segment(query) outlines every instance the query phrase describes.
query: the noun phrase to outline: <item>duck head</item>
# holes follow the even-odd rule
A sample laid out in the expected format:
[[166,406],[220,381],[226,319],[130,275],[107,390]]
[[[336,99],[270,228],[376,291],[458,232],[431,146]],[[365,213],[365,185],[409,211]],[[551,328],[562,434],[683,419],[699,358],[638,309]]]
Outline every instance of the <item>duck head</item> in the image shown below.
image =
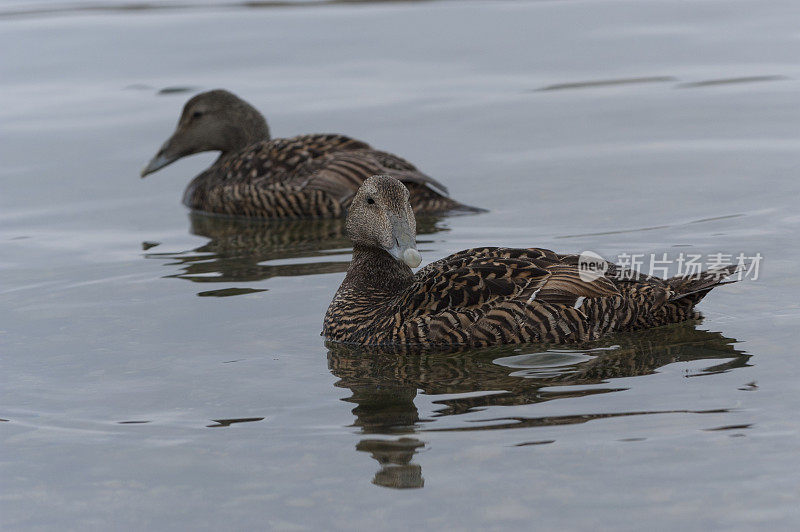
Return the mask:
[[409,200],[409,192],[401,182],[391,176],[377,175],[365,180],[354,197],[349,209],[346,225],[348,235],[355,245],[384,250],[397,260],[412,268],[419,266],[421,257],[416,247],[416,221]]
[[265,119],[254,107],[230,92],[221,89],[201,93],[190,99],[185,105],[175,131],[141,172],[141,178],[154,172],[183,157],[205,151],[220,151],[222,157],[242,149],[256,142],[269,139],[269,130]]

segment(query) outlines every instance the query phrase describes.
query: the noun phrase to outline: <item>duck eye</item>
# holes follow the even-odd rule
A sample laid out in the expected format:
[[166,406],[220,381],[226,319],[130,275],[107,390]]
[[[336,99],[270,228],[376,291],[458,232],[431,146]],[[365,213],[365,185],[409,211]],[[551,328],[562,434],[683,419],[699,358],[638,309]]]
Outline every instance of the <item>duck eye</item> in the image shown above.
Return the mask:
[[372,197],[368,197],[366,201],[367,201],[367,203],[371,205],[375,203],[374,199]]
[[201,111],[196,111],[192,113],[191,117],[194,119],[200,118],[203,114]]

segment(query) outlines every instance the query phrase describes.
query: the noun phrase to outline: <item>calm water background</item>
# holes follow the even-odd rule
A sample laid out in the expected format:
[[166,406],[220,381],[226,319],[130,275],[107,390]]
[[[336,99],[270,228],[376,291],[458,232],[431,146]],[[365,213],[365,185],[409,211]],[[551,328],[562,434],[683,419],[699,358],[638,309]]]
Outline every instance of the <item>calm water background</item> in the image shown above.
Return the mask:
[[[400,3],[257,8],[182,2],[173,9],[78,9],[68,2],[0,2],[0,154],[0,524],[5,529],[254,529],[485,528],[748,529],[769,523],[773,529],[794,529],[800,520],[800,399],[797,367],[800,126],[800,4],[794,1],[596,1]],[[380,357],[326,349],[319,335],[322,317],[350,257],[340,223],[249,225],[188,214],[179,201],[189,179],[214,160],[211,154],[195,156],[142,181],[137,172],[169,134],[191,92],[218,87],[230,88],[265,112],[275,136],[341,131],[403,155],[449,185],[454,198],[490,209],[488,214],[425,221],[419,244],[426,262],[473,245],[541,246],[564,252],[635,253],[762,253],[760,279],[715,290],[702,305],[704,322],[602,341],[594,350],[528,348],[420,357]]]

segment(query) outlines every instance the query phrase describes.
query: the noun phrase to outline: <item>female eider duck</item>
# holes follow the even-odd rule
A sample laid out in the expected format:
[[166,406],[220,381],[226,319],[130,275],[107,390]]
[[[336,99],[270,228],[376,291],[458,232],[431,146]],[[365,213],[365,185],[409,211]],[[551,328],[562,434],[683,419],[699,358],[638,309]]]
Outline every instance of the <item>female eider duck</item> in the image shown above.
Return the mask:
[[215,90],[195,95],[185,105],[175,131],[141,173],[142,178],[185,156],[206,151],[220,151],[220,156],[210,167],[191,182],[184,195],[184,203],[192,209],[219,214],[264,218],[337,217],[345,213],[354,195],[363,181],[373,174],[391,173],[408,186],[412,207],[417,214],[453,211],[481,211],[449,199],[445,186],[420,171],[409,162],[393,154],[374,149],[364,142],[339,134],[314,134],[272,139],[265,118],[252,106],[228,91]]
[[415,275],[411,270],[422,262],[415,243],[415,220],[409,200],[409,191],[397,180],[387,176],[373,176],[366,180],[353,199],[345,226],[353,245],[353,257],[345,278],[326,312],[322,334],[330,341],[364,345],[470,346],[474,347],[532,342],[577,343],[596,339],[607,333],[654,327],[697,317],[694,307],[708,292],[734,271],[735,267],[705,272],[701,276],[661,279],[629,272],[622,276],[613,264],[603,276],[586,282],[579,273],[578,256],[557,254],[545,249],[484,248],[468,249],[429,264]]

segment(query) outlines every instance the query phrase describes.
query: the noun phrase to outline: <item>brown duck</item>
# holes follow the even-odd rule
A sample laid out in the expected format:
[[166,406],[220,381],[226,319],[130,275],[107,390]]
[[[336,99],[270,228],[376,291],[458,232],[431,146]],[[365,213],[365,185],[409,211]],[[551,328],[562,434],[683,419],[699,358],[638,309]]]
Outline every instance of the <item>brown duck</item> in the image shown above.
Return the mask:
[[619,276],[617,267],[611,264],[605,275],[588,282],[580,278],[577,255],[561,255],[545,249],[484,248],[468,249],[429,264],[415,275],[411,270],[422,262],[415,243],[416,229],[408,190],[397,180],[387,176],[373,176],[365,181],[353,199],[347,218],[347,232],[353,243],[353,257],[345,278],[328,309],[324,321],[323,333],[330,341],[366,345],[484,346],[533,342],[577,343],[596,339],[608,333],[654,327],[698,317],[693,308],[708,292],[734,271],[735,267],[706,272],[699,276],[662,279],[641,275]]
[[140,174],[144,177],[185,156],[206,151],[220,151],[219,159],[191,182],[184,195],[184,203],[192,209],[219,214],[266,218],[338,217],[344,214],[360,185],[371,175],[389,173],[401,180],[409,188],[411,205],[417,214],[453,211],[481,211],[449,199],[445,185],[419,171],[413,164],[395,155],[375,149],[361,141],[339,134],[313,134],[271,139],[266,119],[252,106],[228,91],[214,90],[196,95],[186,103],[175,131]]

